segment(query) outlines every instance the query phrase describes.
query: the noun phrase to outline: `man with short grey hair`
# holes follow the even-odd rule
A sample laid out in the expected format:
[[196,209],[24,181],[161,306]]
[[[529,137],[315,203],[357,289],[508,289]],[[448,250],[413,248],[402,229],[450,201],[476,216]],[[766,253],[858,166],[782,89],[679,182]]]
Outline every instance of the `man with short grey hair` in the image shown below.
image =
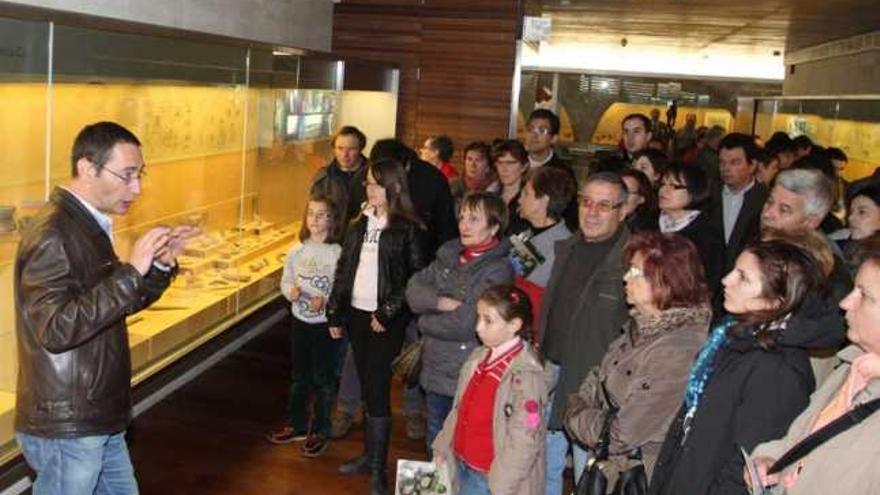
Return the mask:
[[[565,466],[565,457],[570,444],[561,423],[568,396],[577,390],[590,368],[600,364],[609,344],[618,336],[628,315],[623,283],[623,251],[630,234],[625,222],[626,185],[616,173],[602,172],[589,176],[578,194],[579,230],[569,238],[555,243],[555,258],[542,300],[539,329],[543,336],[541,348],[547,363],[547,368],[559,376],[551,398],[546,443],[546,495],[562,494],[562,476]],[[586,465],[586,451],[572,444],[576,480]]]
[[780,230],[793,230],[797,228],[817,229],[832,205],[832,186],[826,177],[818,170],[806,169],[791,169],[782,172],[777,176],[775,185],[762,211],[761,222],[762,228],[772,228]]
[[[761,230],[772,229],[788,232],[795,232],[806,229],[817,230],[833,204],[832,184],[822,172],[814,169],[790,169],[780,172],[776,179],[775,184],[763,208],[761,216]],[[843,260],[842,253],[835,243],[826,238],[835,256],[835,266],[828,282],[835,300],[839,302],[852,288],[852,279]]]

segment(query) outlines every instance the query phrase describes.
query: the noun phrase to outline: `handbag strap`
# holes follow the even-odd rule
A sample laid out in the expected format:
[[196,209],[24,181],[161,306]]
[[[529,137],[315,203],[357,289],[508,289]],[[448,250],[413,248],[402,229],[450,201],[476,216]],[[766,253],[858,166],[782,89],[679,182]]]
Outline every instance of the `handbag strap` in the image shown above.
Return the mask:
[[611,425],[619,409],[616,403],[614,403],[609,394],[606,387],[604,379],[600,383],[605,402],[608,407],[603,421],[603,425],[600,434],[598,447],[596,457],[597,460],[607,460],[609,456],[610,442],[610,433]]
[[832,438],[859,424],[880,408],[880,399],[875,399],[860,405],[814,432],[790,449],[768,469],[768,474],[778,473],[790,465],[806,456],[815,449]]

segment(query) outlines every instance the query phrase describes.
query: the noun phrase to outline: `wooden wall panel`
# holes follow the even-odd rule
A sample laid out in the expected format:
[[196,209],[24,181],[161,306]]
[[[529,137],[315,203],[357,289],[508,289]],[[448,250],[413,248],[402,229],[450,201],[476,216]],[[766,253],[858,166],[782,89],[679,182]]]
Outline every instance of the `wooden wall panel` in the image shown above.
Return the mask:
[[458,152],[469,142],[507,136],[520,6],[516,0],[426,0],[422,3],[405,0],[351,0],[335,5],[333,51],[342,55],[394,63],[401,68],[398,120],[398,136],[416,149],[429,135],[446,134],[453,138]]

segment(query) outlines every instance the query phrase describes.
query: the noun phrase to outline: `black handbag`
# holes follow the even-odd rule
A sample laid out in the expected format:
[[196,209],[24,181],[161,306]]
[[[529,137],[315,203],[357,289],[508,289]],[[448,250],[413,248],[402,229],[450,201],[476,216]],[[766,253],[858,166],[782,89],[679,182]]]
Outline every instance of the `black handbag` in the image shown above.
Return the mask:
[[[575,495],[606,495],[608,486],[608,478],[605,471],[613,466],[608,462],[610,443],[610,427],[620,407],[611,399],[603,380],[601,387],[608,408],[598,442],[595,455],[588,467],[582,474],[576,486]],[[620,473],[611,495],[648,495],[648,485],[646,471],[643,463],[641,450],[637,448],[632,451],[627,458],[636,464]]]
[[635,461],[635,465],[620,473],[614,489],[612,493],[615,495],[646,495],[648,492],[648,482],[645,467],[642,462],[642,456],[641,449],[637,448],[630,454],[629,459]]

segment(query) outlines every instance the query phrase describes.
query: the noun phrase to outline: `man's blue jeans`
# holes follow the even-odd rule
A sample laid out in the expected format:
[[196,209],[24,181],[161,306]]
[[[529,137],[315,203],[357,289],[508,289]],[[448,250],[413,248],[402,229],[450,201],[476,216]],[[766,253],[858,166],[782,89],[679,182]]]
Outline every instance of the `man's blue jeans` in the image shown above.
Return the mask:
[[114,434],[66,439],[43,438],[16,432],[16,437],[28,464],[37,474],[33,489],[35,495],[137,495],[138,489],[123,432]]
[[[563,476],[566,463],[566,456],[570,448],[572,453],[574,481],[575,486],[589,459],[589,452],[574,442],[571,442],[563,430],[548,430],[545,439],[545,495],[562,495],[564,483]],[[548,360],[545,365],[555,378],[553,381],[557,382],[561,371],[560,366]],[[552,413],[552,407],[554,400],[555,389],[550,395],[544,409],[545,416],[549,418]]]
[[431,392],[425,392],[426,418],[426,446],[429,461],[432,457],[432,445],[435,439],[442,429],[443,425],[453,406],[454,401],[454,397],[438,394]]
[[545,439],[545,495],[562,495],[564,483],[563,477],[566,464],[566,456],[570,447],[572,451],[574,484],[576,484],[584,470],[589,458],[589,452],[575,443],[570,441],[564,431],[556,430],[547,431]]

